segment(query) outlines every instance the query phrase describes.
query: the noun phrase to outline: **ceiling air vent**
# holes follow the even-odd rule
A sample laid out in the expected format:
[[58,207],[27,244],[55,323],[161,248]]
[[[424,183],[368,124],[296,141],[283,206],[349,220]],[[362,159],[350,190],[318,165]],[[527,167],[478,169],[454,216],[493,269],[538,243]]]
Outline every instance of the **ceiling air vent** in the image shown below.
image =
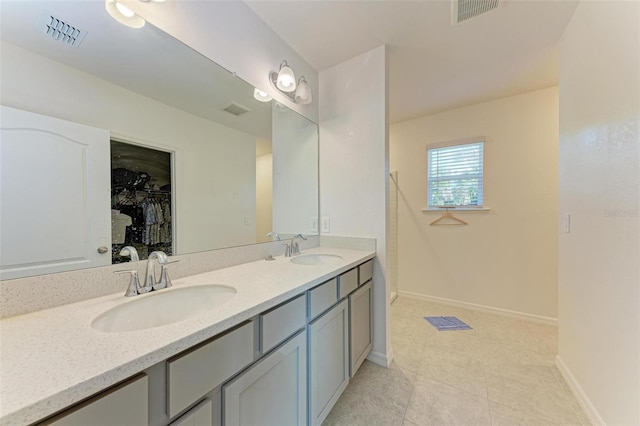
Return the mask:
[[234,102],[233,102],[226,106],[226,107],[222,109],[225,111],[236,116],[239,116],[251,111],[253,111],[251,109]]
[[47,35],[53,39],[71,47],[78,47],[86,35],[86,32],[81,30],[65,21],[54,16],[48,13],[44,13],[42,19],[41,29],[43,33]]
[[452,24],[455,25],[472,19],[497,8],[499,4],[499,0],[452,0]]

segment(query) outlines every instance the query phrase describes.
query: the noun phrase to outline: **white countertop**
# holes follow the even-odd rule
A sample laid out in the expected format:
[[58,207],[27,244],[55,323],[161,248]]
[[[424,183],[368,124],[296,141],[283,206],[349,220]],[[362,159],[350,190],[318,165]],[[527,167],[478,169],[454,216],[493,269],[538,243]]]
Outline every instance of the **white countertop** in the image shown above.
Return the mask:
[[238,293],[228,302],[211,310],[179,322],[151,329],[119,333],[107,333],[94,330],[90,325],[95,317],[114,306],[134,300],[123,296],[125,288],[119,293],[6,319],[0,321],[0,425],[28,424],[52,414],[172,356],[229,328],[375,256],[375,252],[322,247],[304,250],[303,254],[322,253],[340,255],[342,259],[326,264],[310,266],[292,264],[287,257],[277,257],[275,261],[262,260],[174,280],[172,289],[162,290],[168,292],[181,287],[208,284],[222,284],[235,287]]

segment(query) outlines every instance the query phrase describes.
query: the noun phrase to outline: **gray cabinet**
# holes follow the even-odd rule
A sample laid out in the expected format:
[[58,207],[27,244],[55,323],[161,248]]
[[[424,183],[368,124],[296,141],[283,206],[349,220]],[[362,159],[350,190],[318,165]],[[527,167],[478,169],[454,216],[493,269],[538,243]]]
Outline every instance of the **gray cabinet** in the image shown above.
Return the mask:
[[305,425],[307,421],[307,336],[305,331],[302,331],[227,384],[223,386],[223,408],[225,426],[240,425],[244,426],[261,425],[286,426]]
[[333,278],[333,279],[322,284],[314,288],[309,291],[309,317],[311,320],[335,304],[338,300],[338,282],[337,278]]
[[103,392],[43,422],[42,425],[69,426],[104,425],[112,425],[131,426],[146,425],[148,421],[148,380],[146,375],[140,375]]
[[358,266],[359,272],[359,284],[361,285],[372,279],[373,275],[373,259],[370,260]]
[[213,404],[211,399],[206,399],[190,410],[169,426],[213,426]]
[[355,290],[358,286],[358,268],[355,268],[342,274],[338,277],[339,285],[339,298],[341,299],[345,297],[350,293]]
[[349,381],[348,342],[348,311],[347,300],[345,299],[309,325],[309,365],[310,373],[309,400],[310,404],[309,411],[309,425],[320,425],[346,387]]
[[260,352],[264,354],[300,329],[304,328],[306,324],[306,298],[304,294],[291,300],[260,315]]
[[371,312],[372,300],[372,285],[370,280],[368,283],[360,287],[356,291],[349,295],[349,317],[350,331],[349,335],[350,341],[350,377],[354,376],[356,372],[371,350],[372,346]]
[[267,426],[320,425],[329,413],[372,347],[371,309],[373,262],[368,261],[255,316],[244,322],[147,369],[144,373],[111,388],[47,420],[43,424],[68,425],[93,425],[204,426],[263,425]]
[[235,329],[174,357],[167,361],[167,413],[171,419],[193,404],[253,361],[255,351],[254,324],[252,320]]

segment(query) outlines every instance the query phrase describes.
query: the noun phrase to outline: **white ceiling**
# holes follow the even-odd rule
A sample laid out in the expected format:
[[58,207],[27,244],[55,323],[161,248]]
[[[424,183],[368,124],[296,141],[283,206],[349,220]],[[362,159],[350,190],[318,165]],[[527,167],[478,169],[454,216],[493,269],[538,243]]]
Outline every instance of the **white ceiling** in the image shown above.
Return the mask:
[[383,44],[389,45],[390,71],[390,118],[393,123],[444,110],[552,86],[558,83],[558,67],[557,50],[558,42],[577,4],[577,0],[502,0],[499,8],[477,18],[455,26],[451,26],[451,2],[436,0],[408,1],[334,1],[300,0],[296,1],[248,0],[247,4],[277,33],[312,66],[321,71]]

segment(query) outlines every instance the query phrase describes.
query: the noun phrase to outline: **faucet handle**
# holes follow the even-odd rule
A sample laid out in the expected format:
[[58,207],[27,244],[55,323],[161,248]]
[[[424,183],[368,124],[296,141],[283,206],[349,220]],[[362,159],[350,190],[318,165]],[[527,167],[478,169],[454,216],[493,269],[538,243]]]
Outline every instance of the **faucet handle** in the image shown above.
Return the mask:
[[139,291],[140,285],[137,270],[121,270],[113,272],[119,274],[126,273],[130,273],[130,280],[129,285],[125,293],[126,298],[127,297],[135,296],[141,293]]
[[159,281],[153,285],[153,290],[158,290],[168,288],[172,286],[171,281],[168,275],[168,265],[170,264],[179,262],[181,260],[175,260],[173,261],[168,261],[165,263],[161,264],[161,275]]

